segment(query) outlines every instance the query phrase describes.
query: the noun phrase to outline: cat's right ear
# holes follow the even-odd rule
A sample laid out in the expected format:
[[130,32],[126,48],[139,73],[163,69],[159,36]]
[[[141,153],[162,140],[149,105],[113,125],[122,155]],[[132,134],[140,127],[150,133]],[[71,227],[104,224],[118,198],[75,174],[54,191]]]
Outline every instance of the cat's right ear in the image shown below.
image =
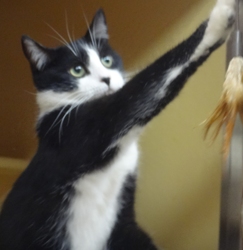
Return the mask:
[[50,54],[49,50],[51,49],[46,48],[33,40],[29,37],[24,35],[21,40],[22,44],[23,51],[25,55],[29,62],[30,62],[31,66],[40,71],[41,71],[50,60]]

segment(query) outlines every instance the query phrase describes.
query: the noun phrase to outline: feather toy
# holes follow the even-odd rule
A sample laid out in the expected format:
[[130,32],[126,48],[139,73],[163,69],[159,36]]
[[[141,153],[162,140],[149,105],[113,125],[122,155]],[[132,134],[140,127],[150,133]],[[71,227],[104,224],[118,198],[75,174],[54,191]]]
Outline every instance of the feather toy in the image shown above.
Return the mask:
[[224,140],[223,147],[223,151],[224,159],[226,159],[228,155],[229,151],[230,144],[235,122],[238,113],[243,123],[243,57],[234,57],[230,62],[227,70],[225,80],[223,86],[223,91],[218,105],[210,117],[206,120],[205,125],[206,129],[205,134],[206,137],[209,131],[209,130],[213,124],[217,124],[213,136],[213,140],[215,140],[222,126],[225,124]]
[[228,42],[227,58],[228,64],[228,68],[226,72],[225,80],[223,84],[223,89],[218,106],[216,108],[213,112],[205,122],[205,137],[207,136],[210,129],[212,125],[216,125],[213,134],[213,142],[218,135],[220,131],[221,127],[225,126],[224,133],[223,152],[224,160],[228,159],[229,150],[230,146],[237,115],[239,115],[242,123],[243,123],[243,56],[243,35],[242,31],[241,22],[243,15],[242,0],[236,0],[236,7],[235,28]]

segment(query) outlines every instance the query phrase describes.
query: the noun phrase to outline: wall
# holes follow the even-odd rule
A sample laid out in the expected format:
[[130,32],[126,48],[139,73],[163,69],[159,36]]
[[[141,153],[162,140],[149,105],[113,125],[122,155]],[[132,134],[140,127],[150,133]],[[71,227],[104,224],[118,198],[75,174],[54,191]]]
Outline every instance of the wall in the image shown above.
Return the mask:
[[[178,98],[158,117],[149,125],[141,140],[141,164],[137,201],[138,220],[142,225],[153,237],[158,244],[172,250],[216,250],[218,239],[220,178],[221,170],[220,140],[211,146],[209,141],[203,141],[203,128],[199,125],[215,106],[220,94],[223,78],[225,57],[223,48],[214,54],[189,82]],[[85,27],[82,14],[83,7],[89,21],[97,8],[101,6],[106,10],[112,44],[123,57],[127,69],[137,69],[146,65],[172,46],[188,36],[207,15],[213,3],[209,0],[162,0],[144,1],[140,0],[126,1],[85,0],[81,2],[67,0],[63,1],[51,0],[25,1],[1,0],[0,5],[1,11],[0,18],[1,23],[0,30],[3,38],[0,42],[1,53],[0,62],[1,90],[0,127],[0,156],[29,160],[34,153],[36,146],[34,128],[36,109],[34,98],[35,91],[32,85],[28,65],[21,51],[20,36],[25,33],[47,46],[54,46],[59,43],[46,34],[55,35],[44,22],[49,23],[62,34],[66,35],[65,14],[66,9],[70,30],[74,25],[76,38],[85,31]],[[18,173],[14,174],[4,170],[0,182],[3,186],[9,175],[15,178]],[[13,181],[10,177],[6,187]]]
[[[141,141],[141,148],[143,152],[141,163],[137,208],[139,221],[153,234],[158,245],[164,245],[166,249],[179,250],[214,250],[218,248],[220,183],[221,171],[221,138],[212,145],[209,140],[203,141],[203,126],[199,126],[215,107],[220,95],[223,81],[225,64],[225,47],[222,47],[204,64],[190,80],[185,88],[177,99],[167,107],[165,111],[150,124]],[[212,5],[212,1],[201,1],[186,13],[183,17],[178,19],[176,23],[140,56],[135,64],[150,61],[162,51],[169,49],[179,41],[187,37],[195,28],[198,23],[205,18]]]

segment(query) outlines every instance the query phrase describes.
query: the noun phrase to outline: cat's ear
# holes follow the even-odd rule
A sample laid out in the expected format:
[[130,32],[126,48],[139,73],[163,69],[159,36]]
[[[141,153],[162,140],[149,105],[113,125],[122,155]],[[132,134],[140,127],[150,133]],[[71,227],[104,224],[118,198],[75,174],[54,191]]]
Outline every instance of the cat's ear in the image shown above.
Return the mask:
[[22,45],[23,51],[26,57],[30,63],[34,68],[38,70],[42,70],[45,66],[50,60],[50,49],[46,48],[33,40],[29,37],[24,35],[21,40],[22,41]]
[[86,34],[86,37],[88,37],[92,40],[93,39],[107,39],[109,38],[107,25],[106,20],[106,18],[103,10],[101,9],[99,9],[96,13],[90,26]]

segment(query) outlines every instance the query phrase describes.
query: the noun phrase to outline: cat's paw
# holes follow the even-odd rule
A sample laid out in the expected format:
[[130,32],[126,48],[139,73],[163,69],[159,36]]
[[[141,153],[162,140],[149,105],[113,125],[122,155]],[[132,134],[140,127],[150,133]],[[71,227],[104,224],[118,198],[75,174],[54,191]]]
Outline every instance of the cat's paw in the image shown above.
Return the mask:
[[231,31],[235,21],[236,11],[236,0],[217,0],[216,4],[213,9],[209,18],[207,26],[204,37],[204,39],[208,45],[209,48],[215,44],[218,43],[222,43],[226,40],[229,35]]
[[212,11],[209,20],[207,30],[207,32],[214,34],[216,39],[220,39],[225,40],[229,34],[231,29],[233,26],[235,21],[236,11],[236,0],[217,0],[217,2]]
[[203,54],[205,55],[209,53],[212,48],[217,47],[220,45],[227,39],[231,32],[235,21],[236,12],[235,1],[237,0],[217,0],[217,1],[214,7],[208,20],[206,29],[202,40],[195,52],[190,59],[191,61],[198,60],[199,57]]

